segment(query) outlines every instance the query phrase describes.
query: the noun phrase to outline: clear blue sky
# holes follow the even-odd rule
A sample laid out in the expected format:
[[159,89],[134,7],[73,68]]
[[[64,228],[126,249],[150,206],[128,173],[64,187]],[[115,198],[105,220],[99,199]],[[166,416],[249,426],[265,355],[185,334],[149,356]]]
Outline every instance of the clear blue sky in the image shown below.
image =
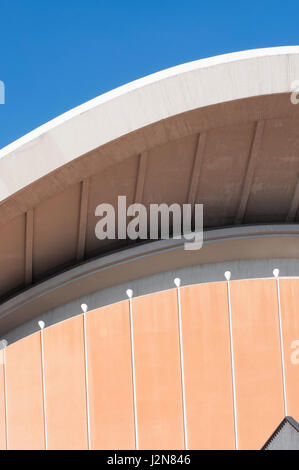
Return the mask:
[[263,47],[299,44],[299,2],[286,0],[247,1],[149,0],[0,0],[0,79],[6,84],[6,105],[0,105],[0,148],[60,114],[84,102],[120,85],[162,69],[182,63],[227,52]]

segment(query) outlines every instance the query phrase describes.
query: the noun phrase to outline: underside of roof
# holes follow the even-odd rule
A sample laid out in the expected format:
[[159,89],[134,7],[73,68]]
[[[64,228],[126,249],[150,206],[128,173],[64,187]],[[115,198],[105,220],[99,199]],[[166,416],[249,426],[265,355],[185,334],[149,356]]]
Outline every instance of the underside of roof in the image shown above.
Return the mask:
[[204,204],[204,229],[251,224],[297,223],[299,219],[299,106],[291,103],[292,81],[299,77],[299,48],[279,48],[235,54],[197,62],[174,68],[109,93],[55,120],[15,143],[0,151],[0,298],[4,300],[19,291],[79,263],[137,243],[129,240],[98,240],[95,235],[96,216],[95,209],[99,203],[109,203],[117,208],[117,196],[126,195],[128,205],[138,202],[148,206],[152,203]]

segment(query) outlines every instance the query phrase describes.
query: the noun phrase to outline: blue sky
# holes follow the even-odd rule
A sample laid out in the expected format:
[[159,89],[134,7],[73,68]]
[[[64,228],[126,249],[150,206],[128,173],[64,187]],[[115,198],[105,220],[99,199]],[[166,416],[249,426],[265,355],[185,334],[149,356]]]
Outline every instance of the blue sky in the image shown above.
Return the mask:
[[60,114],[82,103],[122,84],[174,65],[218,54],[253,48],[299,44],[299,1],[233,1],[171,0],[22,0],[0,0],[0,80],[4,81],[6,88],[6,103],[0,106],[0,148]]

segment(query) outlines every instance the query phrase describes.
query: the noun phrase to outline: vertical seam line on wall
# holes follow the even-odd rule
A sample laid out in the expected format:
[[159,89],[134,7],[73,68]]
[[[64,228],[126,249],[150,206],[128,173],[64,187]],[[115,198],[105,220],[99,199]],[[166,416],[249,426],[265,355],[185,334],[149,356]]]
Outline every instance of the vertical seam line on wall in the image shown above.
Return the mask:
[[42,379],[43,399],[43,404],[44,424],[44,432],[45,446],[45,450],[48,450],[47,428],[47,420],[46,405],[46,401],[45,380],[44,359],[44,347],[43,334],[43,330],[40,331],[41,345],[41,352],[42,372]]
[[83,261],[85,253],[86,235],[87,224],[88,214],[88,208],[89,188],[90,182],[88,177],[81,182],[81,188],[79,206],[79,217],[78,232],[77,247],[77,251],[76,256],[78,261]]
[[181,306],[180,287],[178,287],[177,290],[178,313],[179,338],[180,358],[181,385],[182,389],[182,394],[183,416],[183,422],[184,436],[184,440],[185,450],[188,450],[188,446],[187,423],[186,406],[185,389],[185,381],[184,366],[183,347],[182,329],[181,312]]
[[291,223],[294,222],[298,208],[299,202],[299,174],[297,174],[297,179],[291,202],[288,211],[288,213],[285,220],[287,223]]
[[87,341],[86,320],[86,312],[84,312],[83,315],[83,319],[84,341],[84,345],[85,367],[85,379],[86,397],[86,401],[87,423],[87,427],[88,445],[88,449],[91,450],[91,444],[90,423],[90,416],[89,395],[89,390],[88,371],[88,367],[87,346]]
[[235,219],[235,224],[241,224],[244,220],[251,191],[259,155],[260,149],[263,139],[263,135],[265,124],[265,120],[260,120],[256,122],[250,150],[244,176],[243,178],[240,197],[239,198],[239,203],[236,214]]
[[236,396],[235,374],[234,357],[233,337],[232,326],[231,304],[230,291],[230,281],[227,281],[228,304],[229,316],[229,324],[230,346],[231,369],[232,377],[232,381],[233,403],[233,408],[234,426],[235,448],[235,450],[238,450],[239,446],[238,445],[238,434],[237,419]]
[[35,210],[31,209],[26,212],[25,225],[25,286],[29,286],[32,282],[33,270],[33,247],[34,225],[34,211]]
[[135,190],[134,200],[134,204],[142,203],[144,188],[146,176],[148,157],[148,152],[145,151],[139,155],[139,159],[137,172]]
[[5,433],[6,443],[6,450],[8,450],[8,413],[7,394],[7,382],[6,363],[6,347],[5,347],[3,352],[4,358],[3,364],[4,380],[4,384],[5,412],[5,427],[6,435]]
[[194,157],[193,162],[189,185],[188,188],[187,202],[193,206],[195,203],[199,188],[200,183],[201,171],[204,161],[205,155],[205,150],[207,139],[207,131],[205,131],[198,134],[197,144]]
[[135,440],[135,444],[136,450],[139,450],[139,446],[138,425],[137,409],[136,390],[135,369],[135,363],[134,342],[133,321],[132,304],[132,300],[133,299],[129,298],[129,308],[130,324],[130,328],[131,350],[131,355],[132,371],[133,393],[133,397],[134,419]]
[[284,412],[285,416],[287,416],[287,410],[286,389],[285,376],[284,355],[283,336],[282,325],[281,310],[280,293],[279,278],[276,279],[277,292],[278,310],[279,326],[280,342],[281,364],[283,390]]

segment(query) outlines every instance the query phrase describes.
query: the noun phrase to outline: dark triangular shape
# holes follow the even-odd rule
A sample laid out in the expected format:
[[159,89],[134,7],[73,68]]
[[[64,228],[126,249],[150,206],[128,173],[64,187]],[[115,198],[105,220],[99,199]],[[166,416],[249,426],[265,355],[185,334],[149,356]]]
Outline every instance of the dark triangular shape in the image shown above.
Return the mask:
[[299,450],[299,423],[289,416],[286,416],[282,421],[267,441],[262,448],[262,450]]

